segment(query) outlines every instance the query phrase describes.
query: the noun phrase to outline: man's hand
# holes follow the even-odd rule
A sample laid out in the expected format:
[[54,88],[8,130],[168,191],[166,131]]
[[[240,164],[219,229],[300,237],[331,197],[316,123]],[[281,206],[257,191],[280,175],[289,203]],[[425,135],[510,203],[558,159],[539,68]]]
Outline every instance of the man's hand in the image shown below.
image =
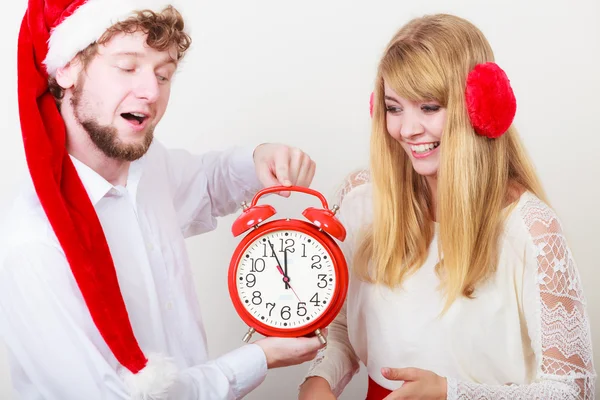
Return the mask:
[[[318,337],[313,337],[287,338],[271,337],[260,339],[254,342],[262,348],[266,356],[268,369],[290,366],[300,364],[315,358],[319,349],[323,347]],[[323,329],[322,332],[325,337],[327,334],[327,329]]]
[[398,389],[389,394],[384,400],[398,400],[402,399],[429,400],[446,400],[447,396],[447,380],[431,371],[415,368],[383,368],[382,373],[383,377],[390,380],[395,380],[404,381],[403,385]]
[[[316,164],[306,153],[299,149],[280,144],[265,143],[258,146],[254,152],[254,160],[257,176],[261,183],[266,187],[283,185],[284,186],[296,186],[309,187],[315,173]],[[289,192],[278,193],[285,197],[289,197]]]

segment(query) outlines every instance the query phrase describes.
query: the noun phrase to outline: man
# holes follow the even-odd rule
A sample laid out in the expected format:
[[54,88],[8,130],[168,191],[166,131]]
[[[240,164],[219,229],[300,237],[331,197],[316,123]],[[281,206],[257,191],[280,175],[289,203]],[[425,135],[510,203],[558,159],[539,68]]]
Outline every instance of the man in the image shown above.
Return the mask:
[[21,27],[18,52],[19,98],[22,132],[31,181],[11,212],[14,221],[5,227],[11,233],[0,257],[0,331],[8,349],[15,390],[22,399],[231,399],[243,397],[263,381],[267,369],[296,364],[312,359],[321,346],[318,338],[265,338],[209,362],[205,336],[195,296],[184,238],[214,229],[217,217],[232,213],[261,187],[279,184],[308,186],[312,180],[316,166],[304,152],[281,145],[263,144],[251,149],[236,149],[197,156],[167,149],[153,139],[153,132],[167,108],[173,74],[190,43],[181,15],[172,7],[152,7],[152,11],[138,11],[150,7],[141,0],[31,0]]

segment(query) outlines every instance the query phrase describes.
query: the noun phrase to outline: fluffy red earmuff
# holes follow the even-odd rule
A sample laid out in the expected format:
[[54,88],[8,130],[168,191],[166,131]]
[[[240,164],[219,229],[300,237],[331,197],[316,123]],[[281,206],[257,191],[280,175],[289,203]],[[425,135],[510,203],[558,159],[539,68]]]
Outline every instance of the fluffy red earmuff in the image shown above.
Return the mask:
[[512,123],[516,112],[516,100],[507,75],[497,64],[489,62],[476,65],[467,78],[465,97],[469,117],[476,133],[489,138],[498,138],[506,132]]

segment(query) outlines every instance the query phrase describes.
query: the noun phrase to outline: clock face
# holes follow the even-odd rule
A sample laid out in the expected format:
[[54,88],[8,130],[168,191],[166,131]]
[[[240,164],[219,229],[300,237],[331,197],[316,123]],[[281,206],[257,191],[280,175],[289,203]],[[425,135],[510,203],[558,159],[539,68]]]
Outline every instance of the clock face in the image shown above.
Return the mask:
[[332,256],[323,245],[313,237],[305,233],[293,230],[277,230],[259,236],[249,244],[242,256],[237,269],[236,282],[238,295],[243,305],[252,316],[265,325],[279,329],[297,329],[312,322],[323,314],[331,303],[337,285]]

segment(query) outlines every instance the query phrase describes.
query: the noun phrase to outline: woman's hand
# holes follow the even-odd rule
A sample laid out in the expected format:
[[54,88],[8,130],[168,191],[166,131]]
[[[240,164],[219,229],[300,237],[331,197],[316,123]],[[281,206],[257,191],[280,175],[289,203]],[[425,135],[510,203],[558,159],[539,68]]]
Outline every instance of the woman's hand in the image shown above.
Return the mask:
[[431,371],[415,368],[383,368],[382,373],[383,377],[390,380],[404,381],[403,385],[398,389],[389,394],[384,400],[416,399],[425,400],[447,400],[447,382],[446,378],[440,376]]
[[301,386],[299,395],[298,400],[336,400],[336,396],[334,395],[328,382],[323,378],[314,376],[307,379]]

